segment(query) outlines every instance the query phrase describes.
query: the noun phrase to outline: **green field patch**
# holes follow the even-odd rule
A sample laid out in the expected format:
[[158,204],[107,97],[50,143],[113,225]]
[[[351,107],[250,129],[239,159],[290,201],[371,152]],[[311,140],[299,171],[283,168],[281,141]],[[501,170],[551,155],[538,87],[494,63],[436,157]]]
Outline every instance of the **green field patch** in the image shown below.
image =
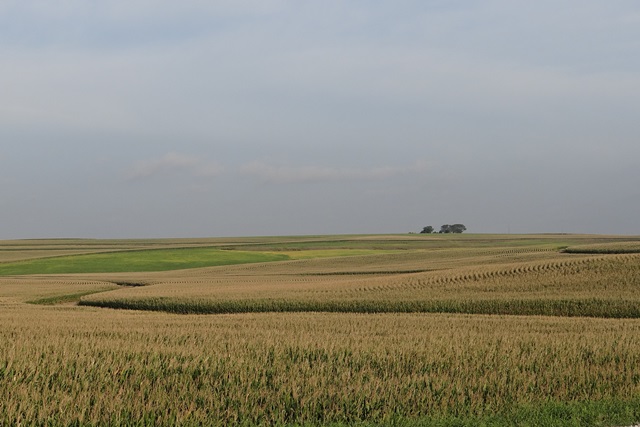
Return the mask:
[[210,248],[185,248],[181,249],[165,249],[117,252],[96,254],[66,256],[53,258],[32,260],[0,264],[0,276],[13,275],[46,274],[97,273],[163,271],[237,264],[277,261],[290,259],[286,254],[257,252],[251,251],[227,251]]

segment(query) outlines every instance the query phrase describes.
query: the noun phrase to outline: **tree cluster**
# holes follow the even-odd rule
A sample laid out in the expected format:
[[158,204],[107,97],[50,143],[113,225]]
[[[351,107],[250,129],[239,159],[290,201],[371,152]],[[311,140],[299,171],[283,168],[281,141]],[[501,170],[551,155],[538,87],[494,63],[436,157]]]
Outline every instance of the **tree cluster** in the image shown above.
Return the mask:
[[[441,226],[439,233],[443,234],[454,233],[461,233],[466,231],[466,227],[462,224],[446,224]],[[425,226],[420,233],[423,234],[430,234],[435,232],[434,227],[430,226]]]

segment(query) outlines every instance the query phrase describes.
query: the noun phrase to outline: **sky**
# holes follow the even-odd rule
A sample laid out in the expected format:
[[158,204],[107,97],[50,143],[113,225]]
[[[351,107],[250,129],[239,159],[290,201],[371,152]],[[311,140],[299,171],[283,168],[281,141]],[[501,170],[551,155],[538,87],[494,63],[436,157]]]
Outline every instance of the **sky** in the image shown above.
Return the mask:
[[640,234],[640,4],[635,0],[395,0],[309,0],[100,0],[0,0],[0,239],[66,237],[109,238],[195,237],[419,232],[424,226],[461,223],[474,233],[565,233]]

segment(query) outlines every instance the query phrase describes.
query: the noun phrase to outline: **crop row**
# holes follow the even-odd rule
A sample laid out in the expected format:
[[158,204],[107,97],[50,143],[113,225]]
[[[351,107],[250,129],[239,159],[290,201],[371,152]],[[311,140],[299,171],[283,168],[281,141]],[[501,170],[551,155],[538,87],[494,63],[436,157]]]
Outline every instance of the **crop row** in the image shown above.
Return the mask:
[[606,299],[565,299],[551,300],[547,299],[471,300],[439,300],[407,301],[353,299],[341,300],[250,299],[230,300],[171,298],[158,297],[139,299],[116,299],[84,298],[80,300],[79,305],[119,309],[158,311],[185,314],[214,314],[276,312],[326,312],[349,313],[457,313],[507,315],[533,315],[581,317],[624,318],[640,318],[640,307],[637,301],[614,301]]
[[617,254],[640,253],[640,243],[639,239],[634,241],[624,242],[604,243],[585,245],[570,246],[563,250],[565,253],[582,254]]

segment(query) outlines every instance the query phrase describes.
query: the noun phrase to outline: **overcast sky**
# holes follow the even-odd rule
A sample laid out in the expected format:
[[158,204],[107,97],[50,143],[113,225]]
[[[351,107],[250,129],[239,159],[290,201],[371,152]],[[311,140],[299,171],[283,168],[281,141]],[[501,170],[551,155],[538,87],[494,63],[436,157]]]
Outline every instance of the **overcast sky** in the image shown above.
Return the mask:
[[48,237],[182,237],[407,232],[448,223],[464,223],[470,232],[562,232],[640,234],[640,3],[636,0],[422,0],[370,1],[240,0],[218,1],[192,0],[0,0],[0,239]]

